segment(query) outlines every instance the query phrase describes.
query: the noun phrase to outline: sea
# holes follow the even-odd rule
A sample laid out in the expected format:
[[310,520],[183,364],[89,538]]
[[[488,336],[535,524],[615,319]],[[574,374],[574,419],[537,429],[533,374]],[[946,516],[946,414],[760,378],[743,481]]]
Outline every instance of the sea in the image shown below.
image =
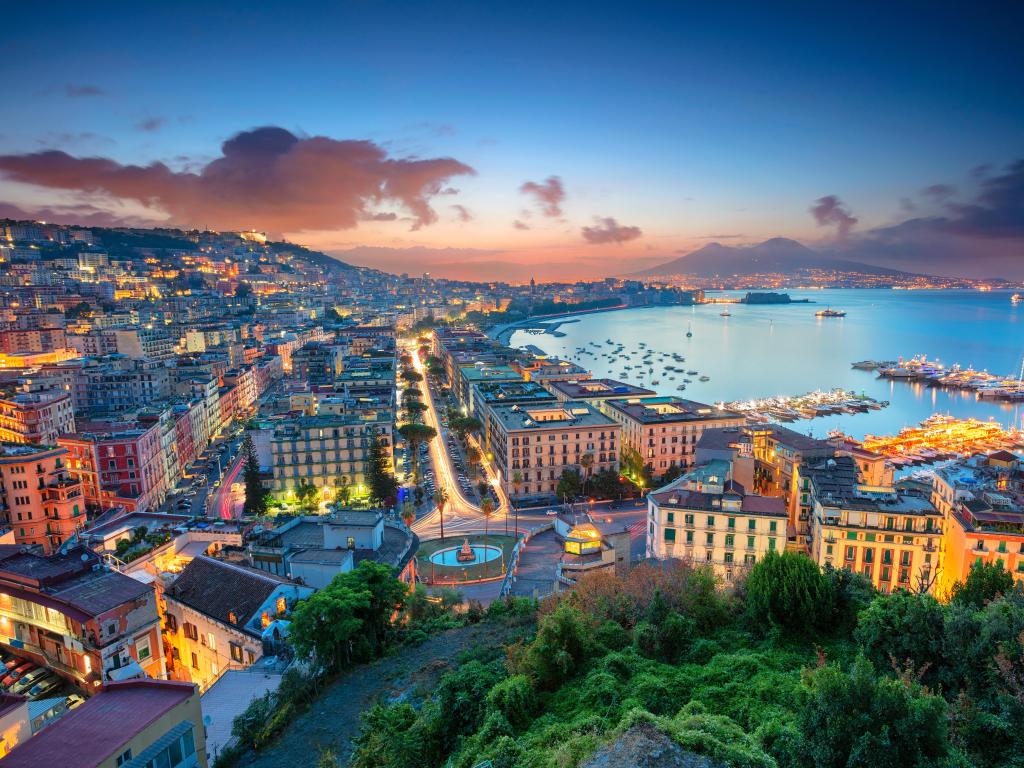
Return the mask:
[[[624,352],[637,352],[642,341],[653,351],[682,354],[686,363],[666,362],[711,378],[706,382],[693,381],[680,393],[681,376],[670,381],[661,364],[641,382],[634,374],[627,380],[668,395],[709,403],[803,393],[839,387],[890,402],[889,407],[865,413],[831,415],[788,423],[788,427],[820,438],[836,428],[854,437],[893,434],[936,413],[995,421],[1007,427],[1024,428],[1024,404],[1007,404],[979,399],[976,394],[878,378],[876,372],[853,369],[850,364],[863,360],[895,360],[921,354],[949,366],[955,363],[1018,379],[1024,369],[1024,303],[1014,305],[1009,291],[947,290],[829,289],[785,291],[793,298],[812,302],[778,305],[714,304],[637,308],[580,315],[558,326],[557,333],[514,332],[511,346],[533,345],[550,354],[577,362],[590,370],[595,378],[619,378],[626,362],[636,369],[638,357],[625,362],[600,356],[614,349],[605,340],[624,345]],[[843,318],[816,318],[815,312],[829,307],[847,313]],[[739,297],[745,292],[708,292],[708,298]],[[596,354],[577,354],[577,347],[586,347]],[[727,308],[731,317],[719,315]]]

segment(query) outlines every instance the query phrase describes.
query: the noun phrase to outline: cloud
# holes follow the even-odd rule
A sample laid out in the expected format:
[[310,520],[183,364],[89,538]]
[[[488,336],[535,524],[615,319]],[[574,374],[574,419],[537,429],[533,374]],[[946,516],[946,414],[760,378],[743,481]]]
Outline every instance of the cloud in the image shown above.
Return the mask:
[[918,209],[917,205],[910,197],[904,197],[900,199],[900,209],[906,213],[915,213]]
[[1008,166],[1003,173],[985,178],[980,182],[979,190],[974,200],[967,203],[950,203],[946,207],[950,215],[944,219],[942,225],[947,231],[963,236],[991,239],[1014,238],[1024,238],[1024,158]]
[[512,225],[514,229],[521,230],[528,230],[531,228],[527,224],[517,219],[518,220],[514,220]]
[[89,84],[77,84],[69,83],[64,86],[64,91],[67,96],[72,98],[83,97],[92,97],[105,95],[105,91],[97,86]]
[[858,221],[844,206],[841,200],[836,195],[829,195],[817,199],[814,204],[809,210],[819,226],[836,226],[839,238],[844,239],[849,233],[851,229]]
[[0,201],[0,219],[30,220],[64,224],[76,224],[84,226],[113,227],[140,227],[151,226],[153,222],[130,216],[120,216],[107,210],[87,203],[37,208],[29,210],[12,203]]
[[122,164],[104,157],[75,157],[57,150],[26,154],[0,155],[0,172],[10,180],[54,189],[103,194],[117,200],[131,200],[167,216],[167,223],[241,230],[253,226],[276,232],[354,228],[374,206],[387,202],[398,204],[411,214],[414,229],[438,220],[429,200],[445,188],[451,177],[476,174],[470,166],[448,157],[423,159],[391,156],[375,142],[364,140],[339,140],[323,136],[299,137],[280,127],[262,127],[236,134],[223,143],[220,156],[193,171],[174,171],[160,161],[144,166]]
[[146,132],[155,132],[161,129],[166,123],[166,118],[158,116],[154,116],[145,119],[136,124],[135,129]]
[[924,196],[940,202],[947,200],[956,194],[956,189],[954,185],[941,184],[933,184],[923,189],[921,193]]
[[458,220],[462,222],[468,222],[473,220],[474,218],[473,214],[463,205],[456,204],[450,207],[456,211]]
[[114,140],[108,137],[101,136],[92,132],[85,131],[81,132],[49,132],[36,140],[40,146],[49,147],[63,147],[81,144],[99,144],[112,145],[117,143]]
[[395,221],[398,217],[396,213],[392,212],[377,212],[367,214],[364,218],[369,221]]
[[591,244],[623,243],[642,237],[642,231],[639,227],[620,225],[613,217],[594,217],[595,225],[582,228],[582,235],[585,241]]
[[520,186],[519,191],[534,197],[536,202],[544,216],[555,218],[562,216],[561,203],[565,200],[566,196],[560,176],[550,176],[542,183],[527,181]]

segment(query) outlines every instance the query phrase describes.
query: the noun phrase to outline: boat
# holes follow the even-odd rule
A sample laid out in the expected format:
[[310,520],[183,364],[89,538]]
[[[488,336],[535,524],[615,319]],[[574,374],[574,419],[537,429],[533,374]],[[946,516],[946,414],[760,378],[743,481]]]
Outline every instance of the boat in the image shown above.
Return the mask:
[[1011,303],[1016,305],[1021,302],[1024,298],[1020,293],[1014,293],[1011,297]]
[[730,317],[731,313],[727,310],[726,310],[722,312],[721,311],[720,316],[725,317]]
[[824,310],[820,310],[815,313],[815,316],[819,318],[846,317],[846,312],[833,310],[830,307]]
[[689,370],[685,372],[688,374],[686,375],[694,376],[698,375],[698,371],[694,370]]
[[688,329],[686,335],[687,338],[691,338],[693,336],[692,329],[692,324],[688,324]]
[[699,381],[704,382],[709,381],[711,377],[704,375],[706,376],[701,376],[699,377]]
[[686,385],[685,384],[681,384],[677,386],[677,390],[681,391],[686,389]]

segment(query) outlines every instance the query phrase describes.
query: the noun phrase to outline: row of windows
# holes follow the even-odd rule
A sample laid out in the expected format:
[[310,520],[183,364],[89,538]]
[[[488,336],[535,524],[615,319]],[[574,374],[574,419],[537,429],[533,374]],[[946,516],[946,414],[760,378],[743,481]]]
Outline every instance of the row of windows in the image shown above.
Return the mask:
[[[663,537],[665,542],[673,543],[677,540],[676,535],[676,529],[665,527]],[[724,546],[727,548],[736,548],[736,536],[733,534],[727,534],[724,538]],[[716,546],[716,535],[713,533],[706,533],[704,544],[708,547],[712,547]],[[685,536],[684,540],[686,544],[691,545],[695,542],[695,531],[684,531]],[[747,536],[745,542],[746,549],[756,549],[756,536]],[[775,550],[776,546],[776,538],[768,538],[768,550]]]
[[[683,517],[683,524],[687,526],[692,526],[696,524],[696,515],[693,513],[685,513]],[[707,515],[704,519],[706,527],[712,528],[716,527],[719,518],[714,515]],[[753,518],[747,518],[746,530],[753,531],[759,530],[758,520]],[[726,518],[726,528],[730,530],[737,530],[737,518],[730,516]],[[768,523],[768,531],[772,533],[776,533],[778,529],[779,521],[770,520]],[[666,515],[666,522],[670,524],[675,523],[676,519],[676,513],[670,510]]]

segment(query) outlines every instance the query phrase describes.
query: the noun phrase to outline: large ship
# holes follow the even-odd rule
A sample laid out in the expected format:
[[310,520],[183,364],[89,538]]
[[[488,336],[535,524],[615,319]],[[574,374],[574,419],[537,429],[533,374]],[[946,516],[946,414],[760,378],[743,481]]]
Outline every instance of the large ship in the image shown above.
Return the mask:
[[846,311],[837,311],[827,307],[827,309],[816,311],[815,316],[820,318],[837,317],[846,317]]

